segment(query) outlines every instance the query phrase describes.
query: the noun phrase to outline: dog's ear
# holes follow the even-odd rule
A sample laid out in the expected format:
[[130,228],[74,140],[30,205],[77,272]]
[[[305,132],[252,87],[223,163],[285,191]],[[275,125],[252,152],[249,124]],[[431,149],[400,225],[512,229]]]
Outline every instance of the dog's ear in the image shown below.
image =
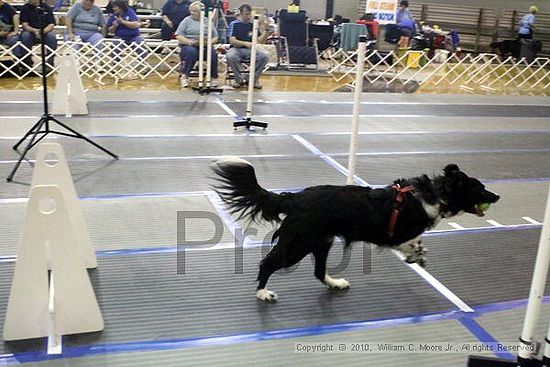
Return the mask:
[[460,187],[468,183],[468,179],[469,179],[468,175],[463,172],[459,171],[457,171],[454,175],[454,183],[459,187]]
[[449,164],[444,168],[444,172],[446,177],[450,177],[454,175],[458,172],[460,172],[460,171],[459,167],[455,164]]

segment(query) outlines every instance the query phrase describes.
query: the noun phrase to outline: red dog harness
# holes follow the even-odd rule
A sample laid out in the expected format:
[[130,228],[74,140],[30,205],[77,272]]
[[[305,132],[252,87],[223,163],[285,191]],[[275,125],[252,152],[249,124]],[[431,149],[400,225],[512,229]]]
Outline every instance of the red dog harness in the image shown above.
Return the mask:
[[396,190],[397,194],[395,199],[396,205],[392,210],[388,225],[388,230],[387,232],[391,239],[393,237],[395,226],[402,207],[402,203],[404,202],[405,197],[405,193],[412,191],[414,187],[409,185],[403,188],[398,184],[396,184],[391,187]]

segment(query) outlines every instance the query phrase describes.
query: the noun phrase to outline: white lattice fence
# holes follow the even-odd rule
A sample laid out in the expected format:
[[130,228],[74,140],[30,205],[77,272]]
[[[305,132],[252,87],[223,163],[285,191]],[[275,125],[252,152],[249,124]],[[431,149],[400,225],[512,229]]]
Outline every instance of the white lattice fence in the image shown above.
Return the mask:
[[[132,78],[144,79],[150,76],[154,75],[162,79],[172,76],[177,72],[179,61],[179,49],[177,41],[149,41],[137,44],[129,43],[116,39],[104,39],[94,46],[85,42],[62,42],[55,51],[46,46],[48,56],[54,52],[56,60],[72,48],[75,54],[81,75],[101,83],[105,78],[111,78],[116,81],[121,79]],[[30,54],[36,61],[40,56],[40,47],[27,48],[19,43],[10,48],[0,48],[0,60],[11,59],[13,64],[0,64],[0,76],[13,76],[20,80],[28,76],[41,75],[41,62],[36,62],[31,66],[26,61]],[[52,64],[47,62],[48,77],[57,71],[58,67],[53,60]],[[20,60],[14,57],[13,52],[16,47],[22,47],[25,54]],[[21,66],[23,67],[23,72],[18,72]]]
[[[472,91],[486,90],[504,93],[521,90],[547,90],[550,86],[550,58],[537,58],[529,63],[525,58],[517,61],[512,58],[502,60],[498,55],[485,53],[477,55],[469,54],[462,55],[452,54],[446,56],[437,55],[431,58],[424,54],[417,51],[408,51],[403,53],[375,51],[368,51],[366,57],[364,78],[370,83],[384,83],[388,84],[397,83],[407,84],[411,83],[432,88],[445,89],[453,89],[457,88]],[[348,80],[350,86],[354,87],[357,54],[340,52],[334,55],[332,60],[333,66],[328,71],[336,81]]]

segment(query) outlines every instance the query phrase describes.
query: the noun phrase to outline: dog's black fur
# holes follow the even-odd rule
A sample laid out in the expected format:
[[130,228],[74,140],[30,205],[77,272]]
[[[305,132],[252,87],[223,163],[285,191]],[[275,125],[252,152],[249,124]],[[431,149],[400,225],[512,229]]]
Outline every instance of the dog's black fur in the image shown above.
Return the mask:
[[[516,39],[514,40],[505,40],[498,42],[494,42],[490,44],[492,51],[500,55],[502,59],[506,59],[507,57],[511,56],[517,59],[520,57],[521,51],[521,39]],[[538,40],[533,40],[533,49],[535,58],[542,49],[542,42]]]
[[[224,158],[213,163],[212,167],[219,183],[214,188],[233,214],[239,214],[239,218],[262,219],[266,221],[282,223],[273,236],[272,241],[277,243],[263,260],[260,265],[258,290],[263,290],[272,272],[295,265],[308,254],[313,253],[315,260],[315,276],[330,288],[332,279],[326,280],[326,260],[335,236],[343,238],[347,244],[356,241],[363,241],[386,247],[396,247],[416,239],[425,231],[435,226],[440,219],[451,217],[461,212],[465,212],[482,216],[483,212],[477,206],[482,203],[496,203],[500,196],[485,189],[484,185],[476,179],[468,176],[454,164],[446,165],[444,174],[431,178],[426,175],[408,179],[400,179],[393,182],[403,187],[412,185],[415,190],[407,193],[395,226],[393,236],[388,235],[388,225],[391,212],[394,207],[397,191],[391,186],[375,188],[356,186],[318,186],[307,188],[301,192],[277,194],[266,190],[258,184],[253,166],[240,158]],[[274,297],[267,296],[267,300],[275,300],[277,296],[270,292]]]

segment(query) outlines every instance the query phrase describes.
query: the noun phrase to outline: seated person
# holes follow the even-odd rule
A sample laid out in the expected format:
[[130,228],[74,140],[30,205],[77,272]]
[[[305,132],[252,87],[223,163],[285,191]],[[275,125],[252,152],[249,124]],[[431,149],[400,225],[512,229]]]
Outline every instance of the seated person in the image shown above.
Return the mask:
[[408,8],[408,0],[402,0],[400,3],[400,8],[397,12],[396,19],[396,23],[400,28],[400,39],[398,43],[398,47],[403,48],[407,48],[409,44],[410,39],[414,34],[416,30],[416,26],[415,22],[412,17]]
[[190,0],[167,0],[162,8],[162,19],[163,21],[161,31],[161,35],[163,40],[171,40],[173,36],[175,31],[183,19],[190,15],[189,10]]
[[[114,0],[112,4],[113,8],[113,13],[108,20],[107,25],[109,33],[114,33],[115,37],[124,41],[125,44],[141,44],[143,40],[140,34],[139,28],[141,24],[134,10],[128,6],[128,3],[124,0]],[[145,53],[145,50],[138,46],[136,52],[143,57]],[[116,51],[121,51],[118,47]]]
[[[113,14],[113,4],[114,0],[109,0],[109,1],[105,7],[105,13],[110,15]],[[137,3],[133,2],[131,3],[127,2],[127,6],[131,8],[135,11],[137,11]]]
[[[9,48],[15,45],[20,39],[18,33],[19,21],[19,17],[16,11],[10,4],[6,3],[2,0],[0,0],[0,44],[4,45]],[[12,50],[15,57],[19,58],[23,57],[24,53],[23,49],[19,45]]]
[[105,19],[100,8],[94,4],[94,0],[82,0],[79,2],[74,4],[67,13],[66,18],[67,33],[65,37],[66,40],[74,41],[77,35],[82,41],[91,43],[95,47],[101,49],[103,45],[101,41],[106,33],[106,24]]
[[[195,64],[199,58],[200,16],[200,11],[204,9],[201,1],[195,1],[189,6],[190,15],[181,22],[176,31],[176,37],[182,46],[180,56],[183,66],[181,81],[181,86],[186,88],[189,84],[189,75]],[[213,48],[204,53],[205,61],[207,56],[207,52],[212,52],[211,73],[211,86],[217,86],[218,70],[217,66],[218,62],[216,49]],[[207,45],[208,25],[208,20],[205,16],[204,21],[204,44]],[[218,34],[216,29],[212,25],[212,43],[218,42]]]
[[[241,61],[250,61],[252,42],[252,34],[253,24],[251,15],[252,9],[249,4],[244,4],[239,7],[240,14],[240,18],[232,22],[228,28],[228,35],[231,46],[227,53],[226,58],[228,66],[233,70],[235,79],[233,87],[239,88],[246,83],[242,80]],[[263,70],[267,64],[269,59],[268,55],[257,48],[256,53],[255,78],[254,88],[260,89],[262,87],[259,80]],[[259,30],[258,43],[264,43],[269,35],[264,23],[262,22]]]
[[[42,12],[37,8],[41,0],[29,0],[21,9],[20,15],[23,31],[20,37],[21,43],[30,50],[33,45],[40,42],[40,31]],[[46,46],[54,50],[57,48],[57,42],[54,29],[55,25],[55,19],[52,10],[48,5],[44,4],[45,11],[44,28],[44,38]],[[32,66],[32,58],[29,52],[29,55],[24,62],[27,66]],[[53,66],[54,55],[53,53],[46,61],[49,65]]]

